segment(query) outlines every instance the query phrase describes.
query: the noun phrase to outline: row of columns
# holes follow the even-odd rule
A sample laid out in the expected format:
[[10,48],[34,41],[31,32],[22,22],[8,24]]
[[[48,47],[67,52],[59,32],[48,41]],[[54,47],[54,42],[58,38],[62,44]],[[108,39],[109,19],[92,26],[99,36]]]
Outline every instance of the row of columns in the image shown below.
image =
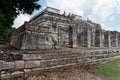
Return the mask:
[[[94,32],[90,32],[92,31],[89,29],[87,31],[87,47],[97,47],[95,46],[100,47],[102,47],[103,46],[102,41],[102,34],[100,30],[98,37]],[[98,43],[98,45],[95,44],[96,40],[95,37],[97,37],[99,38]]]
[[[87,32],[87,40],[86,47],[112,47],[114,46],[112,46],[111,42],[112,44],[111,40],[112,42],[111,37],[111,33],[109,30],[107,36],[108,36],[107,45],[109,46],[105,46],[104,41],[106,40],[102,37],[104,37],[104,34],[101,29],[99,32],[99,36],[98,34],[97,36],[93,34],[96,34],[90,31],[92,30],[88,29]],[[78,43],[77,45],[77,34],[73,33],[72,37],[73,41],[73,47],[77,47]],[[115,36],[115,40],[114,38],[115,42],[115,46],[114,47],[117,47],[118,47],[118,40],[119,42],[118,37],[118,33],[116,32],[114,36]],[[99,38],[98,39],[98,41],[96,42],[98,42],[96,46],[95,41],[96,41],[95,37]]]
[[[111,35],[109,30],[108,32],[108,47],[112,47],[111,42]],[[115,47],[118,47],[118,33],[116,31],[115,36]]]

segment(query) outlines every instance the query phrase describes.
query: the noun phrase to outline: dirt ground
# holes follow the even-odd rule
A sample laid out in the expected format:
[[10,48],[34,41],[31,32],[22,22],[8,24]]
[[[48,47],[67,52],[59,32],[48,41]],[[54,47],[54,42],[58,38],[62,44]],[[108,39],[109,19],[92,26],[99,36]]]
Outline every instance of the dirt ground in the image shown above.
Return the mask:
[[88,72],[85,70],[79,68],[75,68],[71,67],[73,68],[64,68],[52,70],[41,72],[38,74],[30,75],[26,75],[23,77],[9,79],[6,80],[96,80],[96,78],[93,74]]

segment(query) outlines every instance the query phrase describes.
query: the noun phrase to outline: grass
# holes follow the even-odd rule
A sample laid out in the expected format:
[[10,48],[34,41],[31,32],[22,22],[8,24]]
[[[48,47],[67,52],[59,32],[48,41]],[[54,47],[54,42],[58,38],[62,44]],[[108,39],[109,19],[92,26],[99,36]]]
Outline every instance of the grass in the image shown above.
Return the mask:
[[94,72],[96,76],[109,77],[120,77],[120,59],[115,59],[117,60],[110,61],[106,63],[100,64],[92,71]]

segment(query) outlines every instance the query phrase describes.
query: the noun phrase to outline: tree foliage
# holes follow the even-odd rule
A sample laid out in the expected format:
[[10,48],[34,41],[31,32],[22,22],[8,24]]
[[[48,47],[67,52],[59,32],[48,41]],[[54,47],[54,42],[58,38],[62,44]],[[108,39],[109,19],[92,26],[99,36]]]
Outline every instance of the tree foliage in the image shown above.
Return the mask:
[[4,43],[7,42],[8,38],[8,35],[16,29],[12,27],[8,27],[10,28],[0,30],[0,43]]
[[[37,2],[40,0],[0,0],[0,43],[3,42],[5,42],[7,38],[7,36],[9,32],[10,31],[14,30],[15,29],[11,27],[13,24],[14,19],[16,18],[18,14],[22,13],[25,14],[23,13],[32,14],[32,13],[36,8],[36,10],[40,8],[41,7]],[[6,32],[7,30],[8,32]]]

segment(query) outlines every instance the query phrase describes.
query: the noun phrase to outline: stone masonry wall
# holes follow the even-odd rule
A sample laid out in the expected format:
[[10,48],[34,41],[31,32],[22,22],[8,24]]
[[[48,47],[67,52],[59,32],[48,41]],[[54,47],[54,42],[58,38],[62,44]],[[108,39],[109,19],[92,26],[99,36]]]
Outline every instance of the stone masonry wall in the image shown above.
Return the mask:
[[1,54],[0,61],[0,79],[4,79],[18,77],[33,74],[39,73],[41,71],[47,70],[49,69],[63,67],[75,65],[79,65],[80,66],[84,64],[97,64],[106,61],[116,58],[119,58],[120,56],[120,50],[118,49],[86,49],[76,49],[70,50],[64,49],[66,50],[48,50],[30,51],[0,51],[0,56]]

